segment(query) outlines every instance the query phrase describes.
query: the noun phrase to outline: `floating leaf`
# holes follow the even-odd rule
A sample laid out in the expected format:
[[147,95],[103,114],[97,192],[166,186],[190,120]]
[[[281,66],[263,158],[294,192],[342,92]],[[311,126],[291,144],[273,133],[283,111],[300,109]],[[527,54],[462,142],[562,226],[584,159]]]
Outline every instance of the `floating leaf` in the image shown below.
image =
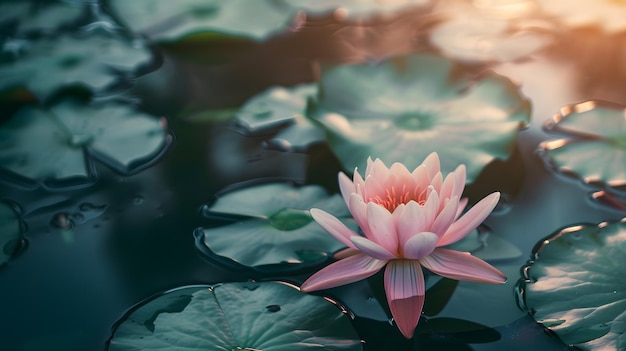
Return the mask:
[[504,61],[513,61],[527,56],[541,49],[551,42],[551,38],[538,32],[514,27],[511,22],[503,19],[490,18],[470,17],[465,11],[462,17],[457,17],[444,22],[432,30],[429,41],[440,50],[446,56],[469,62]]
[[31,182],[43,182],[48,185],[63,181],[76,180],[82,183],[91,181],[96,176],[92,160],[97,159],[120,172],[128,174],[138,171],[156,159],[166,149],[170,138],[159,119],[140,112],[126,105],[115,103],[99,105],[88,105],[70,100],[64,100],[47,110],[33,106],[24,106],[5,123],[0,126],[0,168],[8,171]]
[[60,36],[53,39],[42,39],[31,43],[23,56],[17,58],[13,61],[0,65],[0,90],[18,87],[25,87],[37,96],[40,100],[44,101],[60,88],[71,86],[81,86],[97,92],[101,92],[119,82],[122,75],[130,76],[152,60],[152,55],[149,49],[142,45],[117,37],[103,34],[93,34],[86,36]]
[[183,349],[188,351],[203,350],[260,350],[269,351],[317,348],[327,350],[362,350],[361,343],[347,316],[336,306],[321,297],[301,293],[289,285],[273,282],[249,283],[226,283],[208,287],[194,287],[171,291],[141,306],[130,314],[116,328],[108,346],[109,351]]
[[19,245],[21,238],[21,231],[19,219],[15,212],[10,206],[3,202],[0,202],[0,267],[11,258],[15,253]]
[[[257,0],[253,1],[243,0],[220,1],[216,0],[181,0],[173,2],[166,0],[137,0],[133,1],[115,0],[110,0],[108,4],[114,16],[119,19],[122,24],[135,32],[144,34],[153,41],[164,42],[176,41],[194,35],[215,33],[257,41],[261,41],[273,35],[287,30],[295,17],[297,12],[294,8],[280,1]],[[220,36],[207,36],[203,39],[220,39]]]
[[624,115],[626,107],[610,103],[595,101],[589,101],[578,104],[561,108],[561,113],[555,116],[553,120],[547,122],[544,127],[549,132],[555,132],[567,135],[571,137],[543,142],[539,146],[539,152],[545,156],[545,160],[552,168],[565,173],[572,173],[587,182],[602,183],[612,187],[622,186],[626,185],[626,122]]
[[387,15],[392,15],[412,8],[426,5],[432,2],[429,0],[397,0],[391,1],[369,0],[346,0],[339,2],[332,0],[289,0],[288,2],[294,6],[303,10],[309,15],[324,15],[330,13],[334,13],[342,19],[354,20],[359,19],[366,19],[377,16]]
[[623,20],[626,18],[626,2],[618,0],[599,0],[592,3],[585,0],[537,0],[538,5],[542,11],[555,18],[566,25],[574,28],[578,28],[590,26],[596,26],[603,29],[608,33],[620,33],[626,31],[626,21]]
[[535,319],[554,332],[567,344],[574,344],[579,348],[585,350],[621,350],[626,344],[626,286],[623,278],[626,273],[623,262],[626,258],[626,221],[612,223],[603,223],[599,225],[580,225],[567,228],[544,240],[535,253],[535,260],[525,268],[525,275],[520,286],[526,308],[532,311]]
[[332,237],[313,220],[309,213],[310,208],[319,208],[339,216],[354,230],[358,228],[339,193],[329,197],[324,189],[315,185],[298,187],[281,183],[259,185],[229,192],[218,198],[217,202],[206,211],[211,216],[244,216],[249,217],[224,226],[196,229],[197,248],[211,260],[232,265],[249,267],[258,271],[290,271],[307,269],[318,266],[329,260],[331,254],[345,246]]
[[317,121],[326,129],[330,146],[347,170],[365,169],[367,157],[380,158],[389,164],[396,161],[404,163],[409,169],[416,167],[432,151],[438,152],[442,161],[442,172],[452,172],[461,162],[467,166],[468,181],[473,181],[484,167],[495,158],[507,159],[512,152],[518,131],[529,122],[530,104],[511,81],[494,73],[487,73],[479,79],[471,80],[458,73],[460,68],[450,61],[434,55],[423,54],[395,58],[379,64],[338,66],[327,71],[322,74],[319,98],[311,107],[308,115]]
[[45,3],[29,2],[25,2],[0,3],[0,25],[12,22],[17,22],[16,28],[13,35],[20,36],[29,33],[50,32],[71,24],[78,22],[84,10],[79,6],[70,6],[67,4],[50,1]]
[[294,151],[302,151],[312,144],[324,140],[324,132],[304,117],[308,99],[317,94],[317,87],[313,83],[290,88],[272,87],[247,101],[236,114],[237,123],[247,135],[274,134],[270,141],[271,145],[278,148]]

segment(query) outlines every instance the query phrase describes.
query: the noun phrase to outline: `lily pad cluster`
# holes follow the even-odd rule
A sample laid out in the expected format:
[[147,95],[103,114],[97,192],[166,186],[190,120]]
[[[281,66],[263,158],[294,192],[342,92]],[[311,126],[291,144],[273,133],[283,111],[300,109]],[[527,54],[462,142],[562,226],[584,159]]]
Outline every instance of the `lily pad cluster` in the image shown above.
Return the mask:
[[257,0],[252,2],[245,0],[220,1],[216,0],[188,0],[172,2],[165,0],[140,0],[136,1],[108,0],[108,6],[112,14],[125,26],[135,32],[146,36],[151,40],[157,42],[171,42],[189,39],[198,40],[209,40],[235,38],[259,42],[280,34],[289,32],[301,26],[306,19],[303,15],[318,16],[339,11],[342,17],[349,19],[365,19],[380,13],[394,13],[410,7],[427,5],[431,0],[409,0],[393,1],[388,3],[372,0],[352,0],[339,3],[335,1],[295,0]]
[[28,35],[41,34],[47,34],[64,28],[73,26],[80,22],[85,12],[85,8],[78,6],[72,6],[66,3],[58,1],[48,1],[44,2],[30,1],[20,1],[18,2],[6,2],[0,3],[0,29],[4,29],[2,35],[6,36],[7,32],[11,37],[24,37]]
[[41,183],[50,187],[64,186],[69,183],[76,184],[89,184],[96,179],[94,161],[97,160],[122,173],[128,174],[143,169],[164,152],[171,140],[164,121],[138,111],[126,104],[119,103],[91,104],[76,100],[65,99],[47,108],[35,105],[24,105],[6,122],[0,125],[0,169],[12,177],[31,184]]
[[626,285],[623,278],[626,273],[623,262],[626,258],[626,221],[593,225],[581,225],[565,228],[542,242],[535,254],[535,258],[525,269],[525,275],[520,284],[524,304],[537,321],[557,334],[562,341],[583,350],[621,350],[626,344],[626,317],[624,313],[626,309]]
[[182,349],[190,351],[211,350],[300,350],[310,348],[353,351],[362,350],[361,343],[347,316],[335,305],[320,297],[302,293],[292,286],[277,282],[245,282],[180,288],[166,293],[132,311],[116,328],[107,349],[111,351]]
[[214,218],[230,219],[235,221],[225,225],[197,229],[195,234],[197,246],[201,253],[210,260],[236,268],[248,268],[262,273],[291,272],[311,269],[327,262],[335,252],[345,247],[344,245],[326,233],[311,217],[309,209],[313,207],[324,209],[346,219],[353,229],[358,228],[339,194],[329,196],[323,188],[317,185],[297,186],[285,183],[268,183],[225,192],[214,204],[206,207],[205,215]]
[[0,7],[3,11],[0,25],[13,28],[8,31],[12,37],[4,39],[0,64],[0,96],[4,118],[0,126],[0,177],[20,183],[41,184],[53,187],[92,183],[96,177],[94,163],[96,159],[125,174],[130,174],[144,168],[161,155],[171,140],[165,121],[142,112],[112,96],[131,86],[132,80],[154,66],[155,58],[152,51],[145,42],[115,31],[115,25],[100,11],[97,3],[46,2],[24,1],[17,3],[1,3]]
[[557,171],[580,178],[584,182],[602,186],[622,199],[626,197],[624,193],[626,189],[626,170],[623,166],[626,162],[626,121],[624,117],[626,107],[613,103],[598,101],[588,101],[578,104],[566,106],[552,119],[545,123],[544,129],[548,132],[565,136],[561,138],[543,142],[539,145],[538,150],[550,168]]

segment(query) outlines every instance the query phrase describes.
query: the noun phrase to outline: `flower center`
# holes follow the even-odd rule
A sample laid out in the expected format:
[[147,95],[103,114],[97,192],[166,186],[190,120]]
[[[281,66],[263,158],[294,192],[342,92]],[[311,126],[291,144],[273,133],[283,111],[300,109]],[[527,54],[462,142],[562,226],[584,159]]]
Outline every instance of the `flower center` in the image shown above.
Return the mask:
[[415,201],[422,207],[425,203],[429,193],[428,188],[424,189],[407,189],[405,184],[400,187],[396,186],[392,186],[385,189],[385,193],[371,196],[367,201],[376,203],[386,208],[389,212],[393,212],[400,204],[405,204],[411,201]]

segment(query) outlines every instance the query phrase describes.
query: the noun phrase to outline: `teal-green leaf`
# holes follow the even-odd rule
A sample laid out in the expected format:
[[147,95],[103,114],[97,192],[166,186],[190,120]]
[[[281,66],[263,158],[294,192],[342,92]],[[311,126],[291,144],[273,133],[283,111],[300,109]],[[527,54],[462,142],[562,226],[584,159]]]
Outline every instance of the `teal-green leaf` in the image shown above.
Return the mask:
[[626,221],[596,225],[580,225],[567,228],[544,240],[536,254],[533,262],[526,268],[521,287],[526,308],[533,311],[535,319],[556,333],[565,343],[572,344],[583,350],[622,350],[626,344],[626,285],[623,278],[626,274],[624,263],[626,256]]
[[283,146],[287,149],[299,151],[304,150],[312,144],[324,140],[324,132],[314,124],[304,117],[308,99],[313,98],[317,93],[317,86],[313,84],[306,84],[289,88],[279,87],[272,87],[248,100],[236,114],[237,123],[243,130],[245,134],[257,135],[274,133],[270,142],[277,146]]
[[43,102],[59,89],[71,86],[80,86],[99,93],[119,82],[122,75],[131,76],[137,72],[141,67],[150,63],[152,59],[152,55],[149,49],[141,44],[105,33],[93,33],[89,35],[79,36],[64,35],[53,39],[42,39],[32,42],[24,54],[11,61],[0,65],[0,90],[16,87],[25,87]]
[[362,350],[361,343],[347,316],[336,306],[321,297],[304,294],[292,286],[277,282],[243,283],[226,283],[204,288],[195,287],[169,292],[140,307],[129,315],[118,325],[108,346],[108,351],[153,350],[173,349],[189,351],[220,350],[228,351],[235,350],[291,351],[311,348],[329,350]]
[[466,165],[468,182],[473,181],[484,167],[495,158],[505,159],[510,156],[519,130],[529,122],[530,104],[511,81],[494,73],[487,73],[477,79],[471,79],[459,72],[460,68],[445,58],[427,54],[398,57],[378,64],[346,65],[332,68],[322,73],[319,96],[309,109],[308,116],[322,125],[326,131],[329,144],[346,170],[365,169],[367,157],[380,158],[388,164],[402,162],[410,169],[416,168],[428,154],[434,151],[440,154],[442,173],[452,172],[461,163]]
[[67,25],[78,21],[83,13],[83,7],[79,6],[72,6],[66,3],[50,1],[44,4],[40,3],[23,1],[24,2],[0,3],[0,25],[13,21],[17,22],[16,28],[13,35],[20,36],[30,33],[36,33],[45,32],[46,34]]
[[339,12],[338,17],[350,20],[363,20],[378,16],[388,16],[410,9],[430,4],[432,0],[400,0],[390,1],[368,0],[345,0],[340,2],[333,0],[286,0],[289,4],[304,11],[309,15],[317,16],[324,15],[335,12]]
[[21,232],[19,219],[14,210],[10,206],[3,202],[0,202],[0,267],[11,258],[15,252],[21,238]]
[[64,100],[46,110],[33,106],[25,106],[0,127],[0,167],[33,182],[66,180],[73,178],[83,182],[91,180],[95,176],[92,163],[94,158],[123,173],[132,173],[156,159],[167,147],[170,138],[160,120],[138,111],[127,105],[116,103],[90,105],[70,100]]
[[574,173],[585,182],[598,182],[613,186],[621,186],[626,185],[626,121],[624,114],[626,110],[624,106],[594,101],[588,101],[583,103],[563,107],[560,114],[545,125],[546,130],[555,133],[564,134],[570,137],[543,142],[539,146],[539,152],[544,155],[547,162],[556,170]]
[[125,26],[138,33],[145,35],[153,41],[162,42],[171,42],[180,40],[193,35],[217,33],[257,41],[261,41],[273,35],[287,30],[297,13],[295,9],[280,1],[258,0],[253,1],[241,0],[218,1],[214,0],[181,0],[177,1],[159,0],[137,0],[133,1],[115,0],[109,0],[109,5],[114,16]]
[[314,185],[298,187],[280,182],[249,187],[229,192],[218,198],[217,202],[207,210],[208,215],[218,217],[228,215],[244,216],[246,217],[230,224],[214,227],[197,229],[196,234],[200,252],[217,262],[231,262],[260,271],[291,271],[307,269],[318,266],[328,261],[333,253],[343,248],[343,244],[335,239],[313,220],[309,212],[309,208],[320,208],[340,218],[352,229],[357,231],[358,227],[352,218],[341,196],[337,194],[329,197],[322,187]]

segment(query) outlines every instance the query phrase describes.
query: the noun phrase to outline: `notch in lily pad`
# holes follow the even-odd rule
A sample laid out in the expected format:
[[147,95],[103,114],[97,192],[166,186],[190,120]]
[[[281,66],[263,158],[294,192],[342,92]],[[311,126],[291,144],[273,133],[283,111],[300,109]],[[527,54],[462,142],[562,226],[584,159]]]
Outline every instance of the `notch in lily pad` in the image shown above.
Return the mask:
[[141,305],[133,310],[118,323],[107,346],[108,351],[183,349],[190,351],[211,350],[299,350],[309,348],[313,339],[316,346],[322,349],[342,351],[362,351],[362,342],[353,328],[349,317],[339,306],[322,297],[301,293],[296,287],[280,282],[243,282],[239,283],[225,283],[208,286],[194,286],[175,289]]
[[210,261],[232,269],[243,270],[247,269],[265,274],[305,272],[318,268],[331,259],[332,254],[344,248],[344,245],[325,232],[310,216],[309,209],[315,207],[334,213],[344,219],[353,230],[357,230],[357,226],[339,194],[329,195],[322,187],[315,185],[296,186],[286,183],[269,183],[245,187],[229,191],[218,197],[215,204],[204,206],[203,213],[210,218],[223,220],[216,226],[196,229],[194,233],[197,248],[203,256]]
[[604,222],[596,225],[584,224],[567,227],[540,241],[533,252],[533,260],[522,269],[524,273],[518,285],[522,304],[538,322],[554,332],[564,342],[583,350],[618,350],[626,341],[625,318],[624,311],[626,307],[626,285],[623,278],[625,271],[623,263],[626,259],[626,219],[615,222]]
[[171,144],[172,140],[165,118],[157,118],[142,112],[125,103],[110,101],[98,104],[92,104],[74,99],[64,98],[48,108],[36,105],[24,105],[6,122],[0,125],[0,176],[14,183],[29,187],[41,185],[50,188],[80,187],[92,184],[96,180],[95,161],[105,164],[121,174],[128,175],[136,173],[150,166],[162,156]]

